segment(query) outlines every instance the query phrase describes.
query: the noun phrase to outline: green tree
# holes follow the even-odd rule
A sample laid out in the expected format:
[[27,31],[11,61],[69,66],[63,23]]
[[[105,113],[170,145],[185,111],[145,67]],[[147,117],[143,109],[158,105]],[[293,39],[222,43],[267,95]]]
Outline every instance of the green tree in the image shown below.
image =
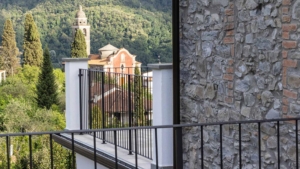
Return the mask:
[[138,125],[143,125],[144,113],[144,105],[143,100],[144,102],[143,92],[142,77],[140,71],[138,67],[135,67],[134,88],[134,110],[136,117]]
[[0,64],[1,62],[0,69],[6,70],[7,74],[10,75],[14,74],[17,70],[17,69],[20,65],[19,66],[18,51],[19,51],[17,47],[16,42],[15,32],[13,28],[13,24],[12,24],[11,20],[6,20],[5,25],[4,23],[4,28],[2,36],[2,47],[3,47],[0,54]]
[[34,21],[33,17],[31,13],[27,13],[25,18],[25,22],[24,27],[25,27],[24,38],[23,46],[24,52],[24,63],[25,65],[36,66],[40,67],[42,65],[43,57],[43,52],[42,45],[40,40],[40,36],[36,25]]
[[102,112],[100,108],[96,105],[95,104],[92,108],[92,128],[90,129],[97,129],[102,128]]
[[71,57],[74,58],[85,58],[87,57],[86,44],[85,38],[81,30],[79,29],[78,28],[75,34],[74,40],[71,46]]
[[51,63],[49,50],[47,47],[44,51],[44,58],[42,68],[36,88],[37,88],[37,103],[38,107],[50,109],[50,108],[53,104],[57,104],[57,86],[55,81],[55,77],[53,72],[52,63]]

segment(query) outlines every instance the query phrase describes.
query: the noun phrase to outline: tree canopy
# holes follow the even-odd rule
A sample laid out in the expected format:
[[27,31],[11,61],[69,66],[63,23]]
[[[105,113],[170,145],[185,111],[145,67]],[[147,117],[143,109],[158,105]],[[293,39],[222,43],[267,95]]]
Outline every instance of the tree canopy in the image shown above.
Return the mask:
[[39,106],[37,107],[50,109],[53,104],[57,104],[57,87],[55,83],[55,77],[53,72],[53,68],[51,63],[49,50],[47,47],[44,51],[44,56],[43,63],[41,71],[36,88],[37,88],[37,105]]
[[40,40],[40,36],[36,25],[34,21],[33,17],[31,13],[27,13],[25,17],[25,21],[24,26],[25,30],[24,31],[24,37],[23,46],[24,54],[23,52],[24,59],[24,63],[25,65],[36,66],[40,67],[42,64],[43,58],[43,54],[42,45]]
[[74,41],[73,42],[71,46],[71,57],[74,58],[87,58],[87,54],[86,47],[87,49],[85,38],[81,30],[82,29],[77,29],[75,33]]
[[6,20],[4,26],[4,28],[2,36],[2,48],[0,52],[0,69],[2,69],[6,70],[7,74],[10,75],[14,74],[19,66],[19,61],[18,54],[19,56],[19,51],[17,47],[16,42],[15,32],[13,28],[13,24],[12,24],[11,20]]

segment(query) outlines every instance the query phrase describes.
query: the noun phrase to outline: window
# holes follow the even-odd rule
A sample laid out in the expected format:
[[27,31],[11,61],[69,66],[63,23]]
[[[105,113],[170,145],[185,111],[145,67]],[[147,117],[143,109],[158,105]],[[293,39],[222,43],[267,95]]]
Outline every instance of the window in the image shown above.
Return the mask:
[[125,62],[125,55],[123,54],[121,54],[121,62]]

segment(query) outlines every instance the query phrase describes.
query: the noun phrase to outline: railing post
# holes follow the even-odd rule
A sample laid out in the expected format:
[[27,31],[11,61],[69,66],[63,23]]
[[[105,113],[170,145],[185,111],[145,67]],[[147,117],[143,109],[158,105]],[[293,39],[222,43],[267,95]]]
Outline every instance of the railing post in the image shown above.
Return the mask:
[[[164,125],[173,125],[173,93],[172,82],[173,78],[172,69],[172,64],[165,63],[167,64],[148,64],[148,66],[153,72],[153,126]],[[173,168],[173,129],[168,128],[166,129],[157,129],[157,140],[154,138],[152,138],[152,150],[153,154],[152,159],[153,159],[151,168]],[[176,129],[179,133],[182,129]],[[158,151],[154,150],[156,146]]]
[[[128,103],[129,119],[129,127],[132,127],[132,117],[133,119],[132,115],[131,100],[132,102],[131,95],[131,83],[130,76],[128,73]],[[129,131],[129,143],[128,141],[129,145],[129,155],[132,155],[132,136],[131,138],[132,134],[130,129]]]
[[[79,69],[88,69],[88,58],[63,58],[62,61],[65,62],[65,75],[66,83],[65,81],[66,99],[66,114],[65,112],[66,120],[66,130],[79,130],[81,127],[80,113],[81,107],[80,109],[80,83],[78,83],[80,79],[80,75],[79,77],[78,74]],[[87,102],[87,100],[81,100],[83,102]]]
[[[101,101],[102,107],[101,111],[102,115],[102,128],[104,129],[105,127],[105,106],[104,108],[105,104],[104,97],[105,92],[104,88],[105,82],[105,72],[101,72],[101,95],[102,99]],[[103,130],[103,134],[102,143],[105,144],[106,134],[105,130],[104,132]]]

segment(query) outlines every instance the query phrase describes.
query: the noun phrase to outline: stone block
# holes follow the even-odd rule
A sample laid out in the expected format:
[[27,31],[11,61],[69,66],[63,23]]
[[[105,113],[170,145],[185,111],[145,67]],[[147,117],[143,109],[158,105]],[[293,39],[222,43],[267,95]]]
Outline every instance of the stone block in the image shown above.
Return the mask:
[[297,41],[283,41],[282,44],[283,47],[287,49],[292,49],[297,47]]
[[282,18],[282,22],[291,22],[291,16],[287,15],[283,15]]
[[294,88],[300,88],[300,76],[299,75],[291,74],[293,75],[288,75],[287,77],[287,81],[288,85]]
[[283,95],[289,98],[293,99],[297,99],[297,92],[289,91],[291,90],[284,89],[283,91]]
[[296,31],[297,29],[297,24],[283,24],[282,27],[282,31]]
[[226,73],[228,73],[233,74],[234,72],[234,68],[233,67],[230,67],[226,68]]
[[245,42],[248,44],[252,44],[253,42],[253,34],[251,33],[249,34],[247,34],[245,38]]
[[205,90],[204,95],[205,97],[212,100],[212,98],[213,100],[216,94],[216,91],[214,89],[214,85],[212,84],[208,84]]
[[232,81],[234,79],[234,75],[230,74],[224,74],[223,77],[224,80]]
[[201,34],[201,39],[204,40],[210,40],[208,41],[215,40],[216,39],[218,35],[218,31],[203,31]]
[[[288,51],[284,50],[282,52],[282,58],[287,58],[288,54]],[[300,55],[299,53],[299,57],[300,59]]]
[[239,20],[244,21],[250,21],[251,19],[249,11],[240,11],[239,13],[238,11],[238,16]]
[[283,66],[286,67],[293,67],[293,68],[297,67],[297,60],[284,59],[283,62]]
[[233,102],[233,98],[231,97],[225,97],[224,101],[228,104],[232,104]]
[[289,39],[289,32],[282,32],[282,38],[285,39]]
[[262,103],[264,107],[269,107],[270,103],[274,102],[273,101],[274,96],[273,95],[270,91],[264,91],[261,96]]
[[226,44],[233,44],[235,42],[234,37],[226,37],[223,39],[223,43]]
[[250,107],[243,106],[241,110],[241,114],[246,117],[249,118],[250,117],[251,109]]
[[300,53],[298,52],[293,52],[290,57],[292,59],[300,59]]
[[265,38],[256,38],[255,43],[255,45],[257,48],[258,49],[264,50],[263,49],[269,50],[273,50],[273,46],[274,46],[273,44],[269,39]]
[[226,9],[225,11],[225,15],[233,15],[234,14],[234,10],[232,9]]
[[291,5],[291,0],[282,0],[282,5]]
[[284,15],[289,14],[289,7],[282,7],[282,14],[286,14]]
[[234,29],[234,23],[229,23],[225,24],[224,30],[225,29],[226,30],[230,30]]
[[253,95],[248,93],[244,93],[244,102],[246,106],[250,107],[254,105],[255,103],[255,99],[256,99]]
[[277,110],[271,109],[271,111],[270,109],[266,115],[266,119],[279,119],[280,118],[280,114]]
[[247,9],[252,10],[254,9],[259,5],[255,2],[257,1],[251,0],[246,0],[245,5],[244,5]]
[[299,114],[300,112],[300,105],[296,104],[290,104],[290,111],[294,113]]

